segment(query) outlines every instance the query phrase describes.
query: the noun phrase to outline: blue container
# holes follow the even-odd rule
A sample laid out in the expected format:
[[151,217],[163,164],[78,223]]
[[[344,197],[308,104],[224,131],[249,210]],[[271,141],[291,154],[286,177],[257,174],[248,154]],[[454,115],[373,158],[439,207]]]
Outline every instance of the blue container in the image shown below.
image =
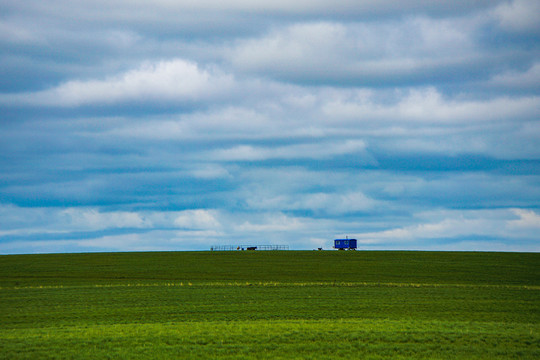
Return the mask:
[[334,248],[339,249],[356,249],[357,247],[357,240],[355,239],[335,239],[334,242]]

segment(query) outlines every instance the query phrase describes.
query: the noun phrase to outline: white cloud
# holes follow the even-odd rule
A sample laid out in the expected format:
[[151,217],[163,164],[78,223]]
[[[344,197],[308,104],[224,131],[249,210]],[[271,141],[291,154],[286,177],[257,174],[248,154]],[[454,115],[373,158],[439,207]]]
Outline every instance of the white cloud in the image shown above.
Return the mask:
[[503,87],[508,89],[525,90],[532,90],[540,88],[540,63],[536,61],[530,68],[523,72],[514,71],[510,71],[503,73],[496,74],[489,82],[490,85],[497,87]]
[[116,212],[101,212],[95,209],[70,208],[62,211],[58,215],[68,217],[67,222],[70,227],[78,229],[88,229],[92,230],[116,228],[146,228],[152,226],[151,222],[145,219],[139,213],[133,212],[118,211]]
[[131,234],[109,235],[91,239],[81,240],[75,241],[70,245],[79,247],[99,249],[102,251],[117,251],[121,249],[124,249],[128,251],[133,251],[156,250],[157,245],[154,237],[154,242],[149,242],[145,234],[137,234],[129,233]]
[[[266,113],[260,111],[251,104],[251,107],[239,106],[227,106],[223,108],[213,109],[208,112],[199,112],[182,116],[180,120],[186,124],[186,131],[195,136],[203,134],[207,137],[216,137],[221,139],[236,138],[246,136],[252,138],[257,138],[275,135],[279,129],[282,131],[281,122],[277,119],[273,118]],[[238,84],[239,88],[245,87],[244,91],[248,92],[252,90],[251,84]]]
[[183,211],[179,213],[174,221],[174,225],[181,228],[194,229],[216,229],[222,227],[219,221],[216,217],[217,213],[215,211],[202,209],[197,209],[195,210],[189,210]]
[[509,220],[508,224],[510,228],[514,228],[534,231],[534,229],[540,229],[540,215],[535,212],[531,210],[523,209],[512,209],[512,211],[515,215],[519,216],[519,220]]
[[179,211],[104,211],[96,208],[76,207],[54,209],[42,208],[24,208],[11,205],[1,205],[0,211],[0,226],[0,236],[39,234],[64,234],[72,232],[109,230],[114,229],[154,229],[179,227],[190,229],[215,229],[221,226],[218,219],[219,211],[202,209]]
[[382,102],[383,96],[376,93],[366,94],[359,96],[343,94],[333,97],[321,106],[321,111],[332,123],[325,124],[335,132],[341,130],[368,139],[375,146],[393,152],[400,152],[434,154],[479,154],[501,158],[536,158],[540,153],[535,145],[535,122],[540,104],[540,96],[500,97],[485,99],[448,98],[434,88],[428,88],[416,88],[397,92],[391,101]]
[[535,115],[540,101],[540,97],[535,96],[511,98],[507,97],[499,97],[482,100],[473,100],[457,98],[453,99],[445,97],[434,87],[425,88],[410,88],[396,93],[396,97],[393,103],[380,103],[376,93],[372,93],[358,97],[338,96],[324,104],[322,109],[328,117],[332,116],[338,119],[354,119],[368,121],[386,121],[385,126],[389,124],[402,125],[409,124],[415,126],[419,124],[427,124],[431,126],[437,126],[442,123],[446,125],[463,125],[482,124],[488,121],[506,121],[510,118],[527,118]]
[[360,211],[367,211],[373,208],[378,202],[359,191],[354,192],[334,193],[327,193],[319,192],[304,194],[277,194],[273,193],[259,194],[255,197],[249,197],[246,201],[249,206],[253,209],[294,210],[298,210],[311,211],[317,214],[322,214],[334,216],[352,213]]
[[[120,122],[111,122],[110,128],[98,133],[87,133],[92,137],[115,139],[122,137],[126,141],[142,139],[171,141],[178,140],[213,140],[203,149],[193,148],[193,154],[186,150],[182,154],[195,160],[216,161],[257,161],[271,159],[323,159],[346,154],[354,154],[364,163],[374,163],[368,144],[390,151],[439,154],[479,154],[501,158],[534,157],[539,154],[534,135],[540,96],[531,95],[510,97],[505,96],[471,99],[465,96],[447,96],[435,87],[415,87],[389,91],[372,89],[337,89],[281,86],[279,93],[275,88],[265,92],[259,89],[258,99],[238,106],[214,106],[211,110],[141,119],[125,119]],[[253,145],[253,140],[285,139],[288,145]],[[505,146],[499,146],[504,137]],[[250,93],[255,87],[247,87]]]
[[38,241],[9,241],[0,243],[0,252],[4,254],[23,254],[46,253],[73,252],[81,249],[68,251],[73,248],[74,244],[76,246],[77,242],[72,240],[40,240]]
[[153,119],[145,119],[145,121],[127,121],[105,132],[104,135],[115,137],[120,137],[165,140],[205,138],[214,138],[223,139],[245,137],[253,138],[258,137],[266,137],[275,135],[278,131],[282,132],[281,123],[254,109],[235,106],[227,106],[223,108],[213,109],[209,111],[205,111],[161,117]]
[[205,157],[218,161],[256,161],[272,159],[325,159],[340,155],[349,154],[363,154],[366,148],[366,144],[361,140],[346,140],[342,142],[310,144],[300,144],[272,147],[266,147],[246,145],[239,145],[231,148],[216,150],[212,152]]
[[305,226],[300,218],[291,217],[280,213],[278,214],[270,214],[266,215],[261,219],[255,223],[250,221],[246,221],[242,223],[235,225],[234,229],[236,232],[256,235],[257,233],[268,232],[284,232],[289,231],[293,232],[301,229]]
[[205,165],[200,165],[196,167],[189,170],[189,173],[196,178],[205,179],[209,179],[230,178],[232,177],[229,171],[225,168],[219,165],[213,164],[203,164]]
[[221,93],[233,84],[232,77],[212,70],[201,69],[196,63],[181,59],[174,59],[166,61],[144,63],[139,68],[101,80],[72,80],[51,89],[33,93],[3,95],[0,100],[5,103],[16,103],[55,106],[77,106],[91,104],[109,104],[128,101],[159,102],[175,100],[180,101],[191,101],[203,98],[208,98]]
[[[399,220],[404,226],[389,228],[388,218],[365,218],[341,219],[300,217],[288,215],[278,210],[267,211],[253,210],[242,213],[203,209],[169,212],[156,211],[141,213],[115,212],[100,212],[94,209],[76,209],[71,211],[53,210],[50,217],[25,228],[25,224],[19,224],[16,229],[1,233],[0,251],[4,253],[37,252],[179,250],[201,250],[217,244],[287,244],[294,249],[304,249],[320,247],[329,248],[333,237],[347,236],[357,238],[362,246],[384,249],[480,250],[537,251],[540,247],[537,235],[540,224],[540,215],[533,210],[521,208],[487,210],[440,210],[417,213],[413,218]],[[340,195],[315,194],[299,199],[306,202],[301,206],[325,206],[339,203]],[[360,201],[367,201],[369,208],[371,200],[360,193],[347,193],[341,199],[343,203],[336,208],[339,213],[349,200],[354,207]],[[86,238],[72,239],[70,233],[96,231],[95,236],[88,234]],[[35,212],[36,208],[29,210],[8,206],[9,211],[22,213]],[[118,229],[124,232],[104,235],[101,230]],[[47,231],[43,224],[53,220],[53,231]],[[377,231],[357,232],[362,228],[379,228]],[[22,235],[32,238],[19,240]]]
[[320,210],[326,210],[330,213],[337,214],[344,214],[359,211],[366,211],[372,209],[378,202],[370,198],[360,191],[355,192],[350,192],[342,194],[337,194],[334,196],[323,196],[322,201],[317,204],[317,202],[313,205],[318,205]]
[[[537,231],[540,226],[540,216],[533,211],[525,209],[501,209],[497,210],[461,210],[425,212],[417,215],[417,224],[374,232],[359,233],[355,235],[361,243],[370,245],[375,244],[386,244],[390,243],[397,244],[418,244],[429,247],[429,242],[444,239],[461,238],[463,243],[468,238],[483,237],[487,239],[498,238],[505,242],[526,241],[537,241]],[[515,220],[516,214],[521,219]]]

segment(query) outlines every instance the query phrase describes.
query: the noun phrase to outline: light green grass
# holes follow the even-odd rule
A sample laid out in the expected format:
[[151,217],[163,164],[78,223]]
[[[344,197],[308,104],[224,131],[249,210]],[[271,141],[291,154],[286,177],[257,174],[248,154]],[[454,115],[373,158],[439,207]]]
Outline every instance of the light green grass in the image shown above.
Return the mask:
[[70,358],[79,359],[187,358],[320,359],[350,358],[501,359],[540,359],[540,254],[385,252],[234,252],[222,253],[200,252],[196,253],[143,253],[0,256],[0,359]]
[[11,330],[4,333],[5,346],[2,351],[6,358],[109,358],[113,359],[146,358],[160,359],[181,358],[265,359],[318,358],[325,359],[343,358],[404,359],[408,358],[447,359],[463,358],[472,359],[492,359],[537,358],[540,352],[531,349],[538,340],[531,325],[521,324],[502,329],[499,323],[405,320],[407,321],[347,319],[343,320],[261,320],[226,322],[215,321],[168,323],[98,325],[35,329]]

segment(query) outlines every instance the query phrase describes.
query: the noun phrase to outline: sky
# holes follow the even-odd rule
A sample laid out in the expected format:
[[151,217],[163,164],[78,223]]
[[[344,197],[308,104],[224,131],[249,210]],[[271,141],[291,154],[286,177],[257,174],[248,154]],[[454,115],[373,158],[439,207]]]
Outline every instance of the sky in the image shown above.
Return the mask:
[[150,0],[0,0],[0,254],[123,251],[209,250],[212,245],[288,245],[291,250],[331,249],[335,238],[357,238],[360,250],[540,251],[540,2],[535,0],[428,1],[306,0]]

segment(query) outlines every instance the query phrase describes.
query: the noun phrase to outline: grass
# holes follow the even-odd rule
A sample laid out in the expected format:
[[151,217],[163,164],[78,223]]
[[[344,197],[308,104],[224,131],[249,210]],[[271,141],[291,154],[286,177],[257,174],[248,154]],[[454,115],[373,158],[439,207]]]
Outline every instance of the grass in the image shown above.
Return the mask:
[[291,282],[349,282],[461,284],[540,285],[539,255],[534,253],[477,253],[455,252],[376,252],[298,251],[260,251],[256,252],[174,252],[25,255],[2,256],[0,263],[0,286],[63,285],[106,284],[119,284],[133,282],[178,281],[204,282],[213,281],[230,281],[251,282],[268,281]]
[[0,256],[0,359],[67,358],[193,358],[246,359],[283,358],[328,359],[345,358],[444,359],[453,358],[540,359],[540,254],[506,253],[391,252],[198,252],[73,254]]
[[[223,358],[227,359],[248,358],[264,359],[317,358],[425,358],[434,359],[465,358],[470,359],[519,358],[536,356],[529,348],[534,340],[527,325],[515,326],[502,333],[498,324],[460,322],[373,320],[352,319],[335,321],[325,320],[262,320],[227,322],[207,322],[98,325],[11,331],[5,339],[4,355],[10,358],[111,358],[115,359],[130,358]],[[21,353],[20,341],[26,345]]]

